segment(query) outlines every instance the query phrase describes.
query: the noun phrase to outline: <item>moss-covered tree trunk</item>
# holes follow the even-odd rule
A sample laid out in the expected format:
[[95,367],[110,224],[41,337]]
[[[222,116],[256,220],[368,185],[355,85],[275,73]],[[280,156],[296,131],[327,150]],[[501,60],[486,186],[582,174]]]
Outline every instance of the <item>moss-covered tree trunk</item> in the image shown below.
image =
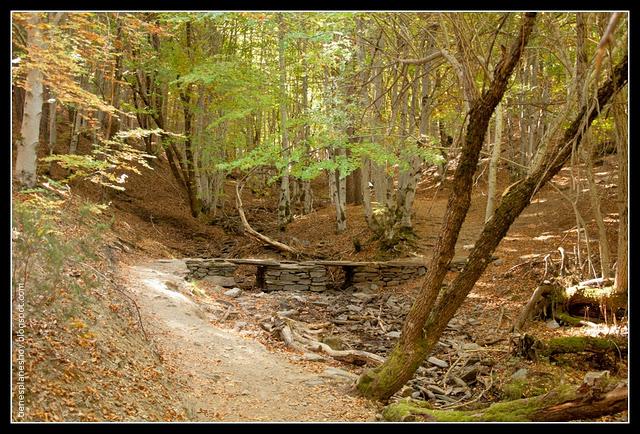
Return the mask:
[[545,394],[529,398],[497,403],[483,409],[462,411],[430,409],[425,401],[404,400],[387,406],[383,412],[383,417],[389,421],[421,421],[444,422],[549,422],[568,421],[580,419],[592,419],[621,412],[628,408],[628,387],[625,383],[615,386],[611,385],[602,390],[597,387],[584,385],[576,389],[566,385],[560,386]]
[[[425,333],[425,327],[454,253],[456,241],[470,204],[473,178],[490,118],[506,89],[508,80],[519,59],[533,28],[536,13],[526,13],[517,40],[496,68],[491,86],[471,105],[468,126],[460,160],[456,170],[443,224],[425,281],[405,321],[402,333],[398,343],[388,357],[384,364],[372,371],[365,371],[358,380],[358,389],[364,395],[372,398],[385,399],[391,396],[405,384],[412,376],[439,338],[440,333]],[[442,329],[446,326],[448,320],[441,324],[438,320],[433,324]]]

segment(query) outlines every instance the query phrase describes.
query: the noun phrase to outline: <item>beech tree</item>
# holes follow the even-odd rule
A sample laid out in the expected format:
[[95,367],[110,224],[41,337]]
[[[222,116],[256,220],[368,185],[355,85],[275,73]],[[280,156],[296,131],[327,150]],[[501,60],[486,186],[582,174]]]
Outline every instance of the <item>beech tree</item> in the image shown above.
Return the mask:
[[[428,322],[439,297],[440,289],[453,255],[457,238],[471,201],[471,190],[474,174],[488,124],[494,110],[505,92],[508,80],[518,61],[533,29],[536,13],[526,13],[516,40],[495,68],[492,81],[488,89],[471,102],[467,130],[460,160],[454,176],[453,185],[442,227],[424,283],[405,321],[400,339],[383,364],[374,370],[369,370],[362,374],[358,381],[358,388],[365,396],[382,399],[388,398],[399,389],[410,379],[437,341],[440,334],[435,330],[446,327],[448,319],[443,316]],[[450,303],[451,298],[445,298],[445,303]]]
[[[32,187],[36,184],[37,150],[39,142],[40,124],[43,102],[43,73],[37,66],[31,66],[28,70],[25,86],[26,94],[20,135],[21,139],[18,144],[15,171],[18,182],[27,187]],[[27,50],[32,53],[43,46],[41,31],[39,27],[41,18],[39,13],[31,13],[28,21],[27,40]]]
[[410,378],[438,340],[447,325],[489,263],[489,258],[514,221],[526,207],[535,193],[561,169],[570,157],[573,147],[578,146],[584,134],[610,100],[628,81],[626,54],[612,71],[608,80],[599,88],[596,98],[589,99],[557,143],[547,147],[539,162],[525,178],[511,186],[503,195],[502,200],[476,242],[461,273],[445,288],[440,287],[452,256],[457,234],[468,208],[470,184],[477,161],[479,148],[486,129],[488,119],[503,93],[506,83],[533,28],[535,13],[526,13],[518,39],[507,53],[507,59],[503,59],[496,68],[493,81],[488,90],[471,105],[467,134],[459,165],[454,176],[453,191],[450,196],[446,215],[431,264],[424,284],[406,319],[399,342],[382,365],[361,375],[358,382],[358,389],[366,396],[381,399],[387,398],[397,391]]

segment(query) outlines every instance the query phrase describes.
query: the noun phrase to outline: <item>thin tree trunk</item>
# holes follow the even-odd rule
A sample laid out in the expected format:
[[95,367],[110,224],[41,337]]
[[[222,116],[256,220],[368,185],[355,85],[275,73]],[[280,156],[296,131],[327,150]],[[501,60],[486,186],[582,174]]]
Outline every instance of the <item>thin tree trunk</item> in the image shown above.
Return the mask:
[[[592,141],[589,134],[585,133],[583,137],[583,152],[586,163],[586,176],[589,187],[589,196],[598,231],[598,240],[602,278],[611,278],[610,250],[605,226],[601,210],[601,205],[593,172],[593,156]],[[576,77],[577,95],[580,105],[584,105],[587,97],[583,84],[586,80],[586,76],[588,61],[586,48],[588,13],[576,13],[576,25],[577,51],[576,60]]]
[[361,164],[361,187],[363,204],[365,220],[370,228],[374,226],[373,219],[373,214],[371,202],[370,179],[370,170],[371,163],[368,158],[364,157]]
[[[421,160],[409,148],[407,152],[401,152],[407,165],[406,169],[402,169],[399,174],[398,187],[396,193],[396,212],[394,218],[394,225],[398,224],[402,227],[408,229],[412,228],[411,217],[414,198],[421,166]],[[405,149],[404,142],[409,131],[407,127],[408,90],[398,97],[400,108],[400,120],[399,139],[402,144],[401,149]],[[405,71],[405,76],[402,88],[406,88],[409,81],[408,75]],[[415,120],[415,104],[411,104],[411,118]]]
[[284,20],[283,13],[278,13],[278,52],[280,75],[280,119],[282,139],[282,150],[281,157],[287,162],[281,178],[277,217],[278,225],[281,230],[292,220],[291,203],[289,185],[289,149],[287,125],[286,84],[285,42],[284,40],[285,36]]
[[595,181],[593,165],[593,142],[589,134],[585,134],[584,139],[585,157],[587,164],[586,171],[586,175],[589,187],[589,195],[598,231],[598,241],[600,257],[600,261],[602,277],[606,279],[612,277],[610,257],[610,250],[606,228],[602,214],[600,198],[598,194],[598,187]]
[[[371,200],[371,191],[369,186],[371,179],[371,163],[368,157],[363,156],[361,160],[360,175],[362,202],[364,210],[364,214],[365,220],[370,228],[374,227]],[[364,28],[362,18],[356,17],[356,27],[357,61],[359,65],[364,65],[366,52],[364,39]],[[363,107],[369,107],[370,101],[367,83],[369,76],[369,68],[362,68],[359,75],[360,87],[359,104]]]
[[[378,144],[379,146],[383,146],[383,136],[382,131],[384,123],[383,114],[383,91],[383,79],[382,54],[374,50],[373,70],[374,78],[373,82],[374,88],[374,113],[372,117],[372,126],[373,132],[372,134],[373,142]],[[385,166],[371,160],[371,177],[374,187],[375,197],[379,207],[386,207],[388,203],[387,175]],[[381,32],[379,36],[378,48],[380,51],[384,50],[384,34]]]
[[526,138],[528,133],[527,128],[528,128],[525,98],[525,89],[527,85],[527,81],[526,66],[523,61],[523,66],[518,70],[522,87],[518,95],[519,112],[518,121],[520,136],[519,144],[520,142],[520,164],[524,167],[528,167],[528,160],[526,154]]
[[346,186],[345,178],[340,176],[340,173],[338,169],[334,169],[329,172],[329,182],[332,195],[332,201],[334,204],[336,211],[336,232],[339,233],[343,232],[346,228],[346,210],[345,206]]
[[[528,122],[529,126],[528,143],[527,149],[528,161],[530,162],[534,154],[537,143],[538,122],[534,107],[529,104]],[[529,50],[528,56],[529,58],[528,66],[530,87],[537,92],[538,88],[538,54],[533,50]]]
[[624,106],[628,98],[619,96],[613,106],[613,114],[615,122],[617,147],[618,151],[618,188],[617,197],[619,216],[617,248],[617,260],[615,280],[616,293],[628,294],[628,186],[628,137],[627,132],[628,118]]
[[[112,81],[110,100],[110,104],[117,109],[119,109],[120,93],[120,80],[122,80],[122,54],[117,50],[114,54],[115,58]],[[118,131],[120,124],[119,120],[110,113],[108,113],[107,121],[106,136],[108,140]],[[116,29],[115,44],[116,50],[120,49],[122,34],[122,24],[118,13],[116,13]]]
[[81,134],[82,118],[82,110],[80,107],[76,107],[72,128],[71,131],[71,136],[69,146],[69,154],[76,154],[80,135]]
[[[26,187],[32,187],[36,184],[37,168],[37,153],[39,141],[40,126],[43,104],[43,74],[38,68],[32,67],[28,70],[25,84],[26,93],[20,134],[21,138],[17,147],[15,174],[18,183]],[[28,47],[42,47],[43,42],[40,27],[40,13],[31,13],[29,19],[30,26],[27,30],[27,39]]]
[[488,183],[487,202],[485,214],[485,222],[489,220],[492,216],[495,208],[495,199],[497,187],[497,180],[498,164],[501,152],[502,133],[503,115],[502,102],[496,107],[495,135],[489,167]]
[[49,154],[52,155],[54,151],[57,140],[57,111],[56,113],[57,105],[57,100],[51,92],[49,103],[49,142],[48,146],[49,150]]
[[[303,52],[306,52],[307,43],[304,39],[302,45],[303,49],[302,58],[303,73],[302,80],[302,104],[301,111],[303,116],[307,116],[309,108],[308,93],[308,70],[306,57]],[[303,214],[311,214],[313,207],[313,198],[310,180],[303,180],[302,183],[303,209]],[[309,122],[306,121],[302,129],[302,139],[304,148],[307,155],[310,153],[310,146],[309,142],[310,136],[310,127]]]

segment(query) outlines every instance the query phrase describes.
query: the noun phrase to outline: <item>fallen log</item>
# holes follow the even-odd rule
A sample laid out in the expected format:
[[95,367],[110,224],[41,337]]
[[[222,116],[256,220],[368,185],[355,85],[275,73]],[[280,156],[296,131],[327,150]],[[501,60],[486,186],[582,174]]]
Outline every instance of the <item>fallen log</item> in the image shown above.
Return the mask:
[[289,253],[298,257],[303,255],[304,253],[288,245],[272,239],[254,230],[249,223],[244,212],[243,204],[241,198],[241,191],[243,187],[242,182],[238,181],[236,184],[235,194],[236,192],[236,206],[245,232],[260,242],[265,243],[273,247],[284,252]]
[[534,361],[540,357],[550,357],[561,354],[580,353],[584,352],[597,353],[613,353],[621,358],[626,352],[628,345],[626,341],[621,339],[593,337],[591,336],[578,336],[562,337],[543,341],[537,339],[530,335],[526,334],[522,336],[516,336],[512,338],[512,352],[517,355]]
[[577,285],[565,288],[563,295],[563,306],[566,311],[570,311],[573,306],[585,305],[594,307],[593,311],[595,316],[600,311],[605,312],[616,313],[617,310],[625,307],[627,303],[627,295],[625,294],[616,292],[612,279],[593,279],[593,280],[582,282]]
[[586,377],[585,382],[579,387],[567,385],[561,385],[545,394],[523,399],[496,403],[484,409],[466,410],[444,410],[431,408],[428,402],[415,400],[408,398],[389,405],[382,411],[383,418],[388,421],[474,422],[553,422],[577,420],[588,420],[619,413],[628,409],[628,387],[625,380],[618,383],[612,382],[605,378],[600,381],[588,382]]
[[559,322],[574,326],[592,325],[592,320],[599,321],[600,317],[605,319],[612,318],[619,314],[618,310],[626,305],[626,299],[623,295],[615,293],[613,286],[596,287],[591,285],[611,283],[611,280],[593,279],[568,288],[561,287],[550,283],[541,284],[536,289],[512,326],[511,331],[516,332],[522,330],[526,322],[537,317],[544,319],[553,318]]

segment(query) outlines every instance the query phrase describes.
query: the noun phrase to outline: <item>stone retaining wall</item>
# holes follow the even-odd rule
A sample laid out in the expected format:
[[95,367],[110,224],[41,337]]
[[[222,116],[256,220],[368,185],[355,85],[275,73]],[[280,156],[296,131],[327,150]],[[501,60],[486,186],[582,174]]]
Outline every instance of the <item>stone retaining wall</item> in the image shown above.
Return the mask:
[[[309,265],[287,264],[273,265],[259,267],[257,282],[264,290],[301,290],[322,291],[326,290],[327,280],[327,270],[325,266]],[[262,276],[259,274],[262,270]]]
[[218,285],[225,287],[232,287],[236,285],[234,274],[238,266],[235,264],[222,259],[186,259],[185,263],[189,271],[185,278],[189,280],[206,280]]
[[391,265],[380,263],[371,263],[361,266],[354,266],[351,277],[351,282],[356,286],[363,286],[357,284],[376,284],[382,286],[395,286],[423,275],[426,273],[426,266],[415,264]]
[[216,259],[186,259],[185,263],[189,271],[185,279],[205,279],[220,286],[229,287],[236,285],[234,274],[239,264],[253,265],[257,267],[256,276],[256,286],[266,291],[281,290],[301,290],[322,291],[326,290],[328,282],[327,266],[344,268],[345,280],[341,287],[354,286],[358,288],[377,286],[394,286],[419,277],[426,273],[426,267],[423,262],[409,261],[376,262],[330,261],[309,261],[301,262],[264,259]]

